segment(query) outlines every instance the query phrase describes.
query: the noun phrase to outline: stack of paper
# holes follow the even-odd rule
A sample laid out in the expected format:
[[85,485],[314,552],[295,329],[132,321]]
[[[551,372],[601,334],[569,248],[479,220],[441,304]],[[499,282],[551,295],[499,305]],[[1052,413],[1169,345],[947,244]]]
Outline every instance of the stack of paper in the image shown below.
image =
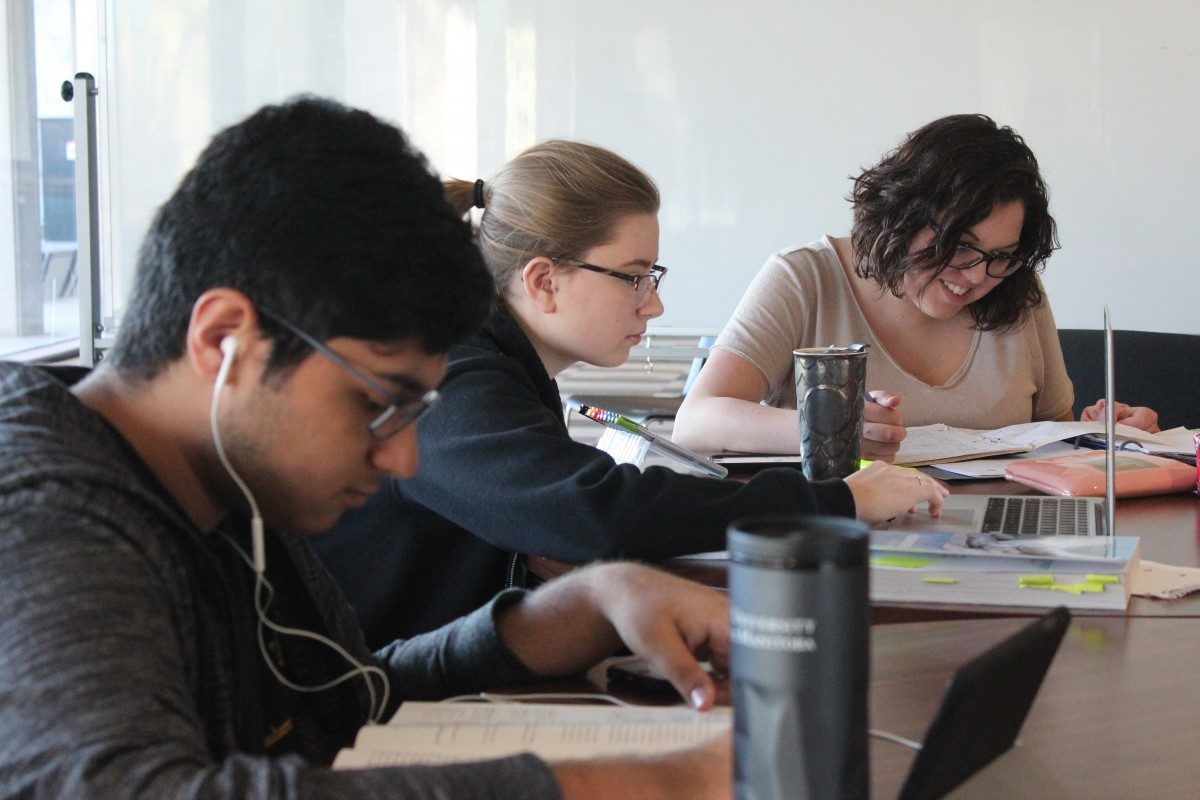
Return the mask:
[[[991,431],[984,431],[951,427],[943,424],[909,427],[895,459],[895,464],[909,466],[927,465],[1027,452],[1051,443],[1089,434],[1104,434],[1103,422],[1084,422],[1046,421],[1014,425]],[[1174,440],[1168,435],[1150,433],[1123,425],[1116,425],[1116,434],[1123,441],[1139,443],[1149,447],[1174,447]]]
[[1065,605],[1071,608],[1122,610],[1128,606],[1133,576],[1140,560],[1140,537],[1098,537],[1064,536],[997,538],[984,534],[925,534],[872,531],[871,536],[871,600],[880,602],[972,604],[1044,607]]
[[335,769],[411,764],[437,764],[482,760],[529,752],[551,761],[594,759],[621,756],[659,754],[694,747],[730,730],[731,714],[727,707],[700,713],[684,706],[660,707],[632,707],[505,703],[447,703],[405,702],[386,725],[368,725],[360,730],[353,748],[341,750],[334,763]]

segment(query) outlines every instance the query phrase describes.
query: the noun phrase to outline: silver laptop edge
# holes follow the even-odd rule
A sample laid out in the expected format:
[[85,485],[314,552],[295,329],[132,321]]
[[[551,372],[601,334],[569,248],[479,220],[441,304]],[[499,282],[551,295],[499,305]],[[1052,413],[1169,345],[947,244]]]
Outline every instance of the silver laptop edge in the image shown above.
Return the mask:
[[[1105,497],[1061,498],[1047,498],[1053,500],[1084,500],[1088,505],[1089,529],[1086,534],[1111,537],[1106,549],[1110,557],[1115,556],[1115,476],[1116,472],[1115,453],[1114,360],[1113,334],[1109,309],[1104,306],[1105,436]],[[932,520],[922,510],[915,515],[905,515],[874,527],[881,531],[910,531],[916,533],[970,533],[979,530],[976,526],[982,519],[982,511],[989,498],[1007,495],[951,495],[946,502],[942,517]],[[969,520],[963,516],[968,513],[972,515]]]
[[1106,459],[1105,463],[1106,475],[1106,519],[1105,534],[1111,537],[1115,535],[1115,507],[1116,503],[1115,484],[1116,471],[1115,462],[1115,427],[1114,388],[1115,380],[1113,334],[1109,309],[1106,304],[1104,308],[1105,395],[1105,449]]

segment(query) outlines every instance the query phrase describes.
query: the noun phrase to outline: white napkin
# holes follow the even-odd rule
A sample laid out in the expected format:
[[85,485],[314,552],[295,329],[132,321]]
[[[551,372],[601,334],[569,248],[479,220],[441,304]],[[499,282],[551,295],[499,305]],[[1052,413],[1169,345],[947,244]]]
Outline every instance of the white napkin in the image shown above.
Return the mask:
[[1182,567],[1172,566],[1150,561],[1142,560],[1137,571],[1133,574],[1131,591],[1133,595],[1161,599],[1177,599],[1200,589],[1200,568]]

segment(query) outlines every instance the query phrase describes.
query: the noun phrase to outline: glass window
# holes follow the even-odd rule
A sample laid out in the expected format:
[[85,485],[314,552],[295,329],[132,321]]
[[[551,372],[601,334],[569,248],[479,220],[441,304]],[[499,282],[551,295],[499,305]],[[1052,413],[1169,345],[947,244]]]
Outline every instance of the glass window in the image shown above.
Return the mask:
[[55,344],[77,339],[79,322],[74,205],[74,107],[61,99],[60,84],[74,74],[74,0],[9,0],[2,43],[4,71],[0,95],[0,169],[0,356],[48,350]]

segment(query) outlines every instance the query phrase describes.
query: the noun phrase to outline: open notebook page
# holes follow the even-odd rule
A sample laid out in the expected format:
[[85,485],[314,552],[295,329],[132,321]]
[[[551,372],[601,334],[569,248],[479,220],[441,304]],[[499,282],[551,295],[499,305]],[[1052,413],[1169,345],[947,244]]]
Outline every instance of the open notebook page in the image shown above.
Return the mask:
[[[1024,452],[1055,442],[1086,434],[1103,434],[1105,425],[1101,422],[1041,421],[1014,425],[990,431],[983,431],[952,427],[942,424],[910,427],[895,459],[895,464],[913,466]],[[1158,444],[1163,443],[1158,435],[1123,425],[1116,425],[1116,433],[1119,438]]]
[[503,703],[434,703],[406,702],[388,724],[362,727],[352,750],[343,750],[335,762],[335,768],[390,764],[471,761],[529,752],[548,760],[584,759],[625,755],[653,755],[697,746],[730,729],[732,716],[727,708],[700,713],[683,706],[661,707],[628,707]]

